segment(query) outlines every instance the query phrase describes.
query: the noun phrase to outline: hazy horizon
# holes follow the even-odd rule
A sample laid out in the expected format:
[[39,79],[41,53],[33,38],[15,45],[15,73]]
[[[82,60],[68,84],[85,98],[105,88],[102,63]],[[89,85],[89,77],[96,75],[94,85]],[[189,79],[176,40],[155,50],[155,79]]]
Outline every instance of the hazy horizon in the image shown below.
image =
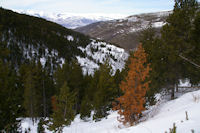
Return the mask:
[[21,1],[13,0],[1,0],[0,5],[0,6],[4,8],[9,9],[16,11],[28,11],[50,13],[61,13],[82,14],[104,14],[105,16],[110,14],[115,15],[127,16],[136,14],[153,12],[164,11],[172,10],[173,9],[174,1],[172,0],[171,1],[167,0],[142,0],[138,1],[134,0],[83,0],[72,0],[74,1],[60,0],[59,2],[55,0],[28,0],[30,1],[24,0],[19,0]]

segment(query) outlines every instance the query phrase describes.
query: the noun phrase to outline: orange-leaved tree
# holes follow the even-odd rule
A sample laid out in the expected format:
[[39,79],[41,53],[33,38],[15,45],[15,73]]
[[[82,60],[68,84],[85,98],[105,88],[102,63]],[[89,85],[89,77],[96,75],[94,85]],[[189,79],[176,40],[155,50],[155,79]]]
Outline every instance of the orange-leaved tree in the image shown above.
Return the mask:
[[117,119],[121,122],[123,122],[124,125],[127,124],[133,125],[134,124],[139,120],[142,114],[142,110],[143,112],[145,109],[144,105],[145,103],[145,97],[146,93],[149,88],[149,84],[150,82],[148,79],[149,73],[151,69],[150,66],[150,64],[147,64],[147,53],[146,55],[144,48],[143,50],[142,44],[140,44],[137,49],[134,53],[133,57],[130,59],[131,63],[130,62],[128,74],[124,81],[121,82],[120,87],[124,94],[120,97],[116,99],[119,103],[113,108],[119,110],[118,112],[120,115],[121,116]]

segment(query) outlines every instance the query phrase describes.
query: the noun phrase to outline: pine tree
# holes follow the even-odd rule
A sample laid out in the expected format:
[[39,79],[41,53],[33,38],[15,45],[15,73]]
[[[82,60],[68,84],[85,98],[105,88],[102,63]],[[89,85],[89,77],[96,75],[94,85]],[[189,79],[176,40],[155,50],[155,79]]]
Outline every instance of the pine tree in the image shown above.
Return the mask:
[[111,76],[111,67],[107,64],[109,63],[104,63],[106,64],[101,65],[99,71],[99,75],[96,86],[96,92],[94,93],[93,104],[94,108],[94,112],[93,119],[95,119],[97,121],[104,117],[108,115],[107,111],[109,111],[112,106],[112,103],[117,96],[118,92],[117,88],[114,82],[114,78],[115,77]]
[[75,116],[75,110],[73,109],[75,105],[76,101],[75,102],[76,93],[72,92],[70,92],[70,90],[66,82],[65,82],[61,88],[58,96],[55,96],[52,101],[53,101],[53,114],[51,120],[50,120],[52,124],[49,125],[49,129],[55,131],[62,132],[63,127],[64,125],[66,126],[71,124],[71,121],[73,121]]
[[45,70],[42,66],[40,62],[37,63],[37,65],[34,61],[30,63],[32,64],[22,64],[19,70],[20,75],[20,79],[22,82],[22,83],[24,90],[24,105],[27,117],[31,117],[34,122],[37,118],[38,117],[48,117],[51,112],[51,96],[54,95],[55,92],[54,85],[52,77],[49,72]]
[[76,91],[77,93],[77,97],[76,109],[76,113],[79,113],[80,109],[81,102],[84,94],[84,86],[83,84],[84,80],[82,70],[80,66],[77,61],[74,61],[70,63],[66,62],[65,63],[62,68],[60,66],[57,70],[54,75],[56,83],[56,88],[58,91],[61,86],[62,88],[63,83],[66,82],[67,82],[70,89],[70,91]]
[[87,121],[87,117],[88,119],[91,115],[92,107],[92,103],[89,99],[87,94],[85,92],[85,95],[82,101],[81,100],[80,113],[80,118],[86,121]]
[[3,63],[3,62],[0,58],[0,132],[6,132],[15,133],[20,132],[20,120],[19,120],[16,118],[22,117],[23,113],[22,103],[23,97],[22,99],[21,95],[23,92],[23,91],[19,83],[18,76],[17,76],[15,71],[11,69],[7,63]]
[[189,52],[192,48],[192,46],[190,42],[190,34],[192,27],[193,20],[198,8],[198,5],[196,0],[175,0],[175,5],[173,11],[173,12],[167,19],[167,23],[162,29],[162,39],[164,49],[163,54],[165,54],[166,58],[165,57],[166,67],[165,75],[166,79],[166,83],[168,87],[171,91],[171,96],[172,100],[174,98],[175,86],[178,88],[178,84],[180,79],[188,78],[185,76],[187,65],[180,57],[180,55],[184,55]]
[[[6,41],[1,40],[0,43],[0,132],[8,132],[12,133],[17,132],[15,133],[20,132],[20,120],[17,120],[17,118],[21,117],[23,114],[23,109],[22,105],[23,99],[21,96],[22,92],[23,94],[23,89],[20,82],[19,78],[17,75],[17,73],[14,68],[10,62],[8,62],[9,54],[10,52],[6,45]],[[0,26],[0,38],[2,38],[2,34],[1,29],[2,31],[2,26]]]
[[151,81],[150,85],[149,83],[149,88],[150,88],[147,92],[146,96],[148,104],[154,104],[155,102],[154,94],[162,90],[162,88],[164,88],[166,84],[165,83],[165,77],[164,72],[166,71],[165,56],[163,53],[165,53],[165,51],[162,45],[163,44],[161,39],[157,36],[156,35],[155,29],[151,26],[153,25],[150,25],[146,28],[148,29],[143,30],[140,35],[140,41],[145,51],[148,55],[147,59],[147,63],[149,63],[152,65],[150,66],[152,70],[149,74],[149,78]]
[[120,114],[120,118],[118,120],[124,124],[126,124],[128,123],[132,125],[139,120],[140,116],[142,115],[142,111],[146,110],[145,109],[144,105],[145,103],[145,97],[146,93],[149,88],[149,83],[151,82],[147,80],[147,79],[149,75],[150,68],[150,64],[146,64],[147,60],[147,55],[144,50],[141,44],[140,44],[137,49],[134,53],[134,57],[131,60],[131,64],[129,65],[129,69],[128,74],[125,81],[122,81],[120,87],[124,93],[125,94],[120,97],[116,99],[119,101],[119,104],[115,106],[114,105],[114,109],[119,109],[118,113]]
[[36,85],[34,79],[34,75],[32,71],[30,70],[29,70],[26,75],[26,79],[24,84],[25,88],[24,93],[24,106],[26,110],[28,116],[31,117],[32,121],[34,122],[37,118],[39,115],[37,111],[37,101],[36,96],[37,98],[36,89],[35,91]]
[[85,74],[84,79],[82,86],[83,89],[82,94],[83,97],[81,101],[80,110],[80,118],[84,120],[88,120],[86,119],[89,118],[91,114],[92,108],[92,100],[91,100],[93,96],[93,93],[95,92],[91,91],[90,91],[89,87],[90,87],[93,77],[90,75],[86,75]]
[[113,78],[114,78],[114,84],[116,84],[117,96],[118,97],[122,95],[122,92],[120,88],[120,84],[121,82],[124,78],[123,72],[119,72],[121,71],[118,69],[115,74]]
[[[196,16],[194,20],[193,26],[191,34],[191,42],[193,49],[191,51],[184,55],[187,59],[191,61],[200,66],[200,40],[199,36],[200,32],[200,11],[199,11]],[[189,76],[190,82],[193,85],[198,85],[200,81],[200,76],[199,78],[200,72],[200,68],[196,66],[193,64],[189,63],[188,66],[187,70],[189,71],[188,78]]]

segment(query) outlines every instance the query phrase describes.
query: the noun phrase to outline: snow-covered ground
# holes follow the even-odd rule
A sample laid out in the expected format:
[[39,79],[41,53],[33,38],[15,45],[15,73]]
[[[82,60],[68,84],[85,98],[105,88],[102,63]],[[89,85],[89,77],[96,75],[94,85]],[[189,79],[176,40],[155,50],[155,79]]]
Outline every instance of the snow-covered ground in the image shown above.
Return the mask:
[[[76,118],[70,126],[64,128],[64,133],[165,133],[166,131],[169,133],[169,128],[173,128],[173,124],[174,122],[177,128],[177,133],[191,133],[192,128],[193,129],[195,133],[200,133],[200,90],[197,91],[195,91],[187,93],[183,95],[172,101],[162,100],[150,109],[152,115],[149,115],[152,117],[147,118],[147,120],[136,125],[131,127],[125,127],[120,123],[117,120],[118,115],[117,112],[111,112],[111,114],[106,118],[108,119],[105,118],[98,122],[91,121],[87,122],[81,121],[78,115]],[[36,125],[34,126],[30,125],[31,121],[26,119],[22,122],[23,132],[25,128],[30,127],[32,133],[36,132],[37,127]],[[185,112],[187,111],[189,120],[186,120],[186,116]]]

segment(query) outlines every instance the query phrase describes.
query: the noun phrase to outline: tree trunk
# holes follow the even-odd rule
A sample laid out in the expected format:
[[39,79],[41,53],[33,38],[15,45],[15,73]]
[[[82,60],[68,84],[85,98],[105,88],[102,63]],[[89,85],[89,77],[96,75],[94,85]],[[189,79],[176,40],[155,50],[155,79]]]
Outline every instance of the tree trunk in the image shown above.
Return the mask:
[[175,84],[176,92],[178,92],[178,83]]
[[64,114],[63,115],[65,120],[67,109],[66,105],[64,109]]
[[46,111],[46,96],[44,84],[44,78],[43,81],[43,114],[46,119],[47,114]]
[[171,100],[175,99],[174,98],[175,88],[173,87],[171,87]]

